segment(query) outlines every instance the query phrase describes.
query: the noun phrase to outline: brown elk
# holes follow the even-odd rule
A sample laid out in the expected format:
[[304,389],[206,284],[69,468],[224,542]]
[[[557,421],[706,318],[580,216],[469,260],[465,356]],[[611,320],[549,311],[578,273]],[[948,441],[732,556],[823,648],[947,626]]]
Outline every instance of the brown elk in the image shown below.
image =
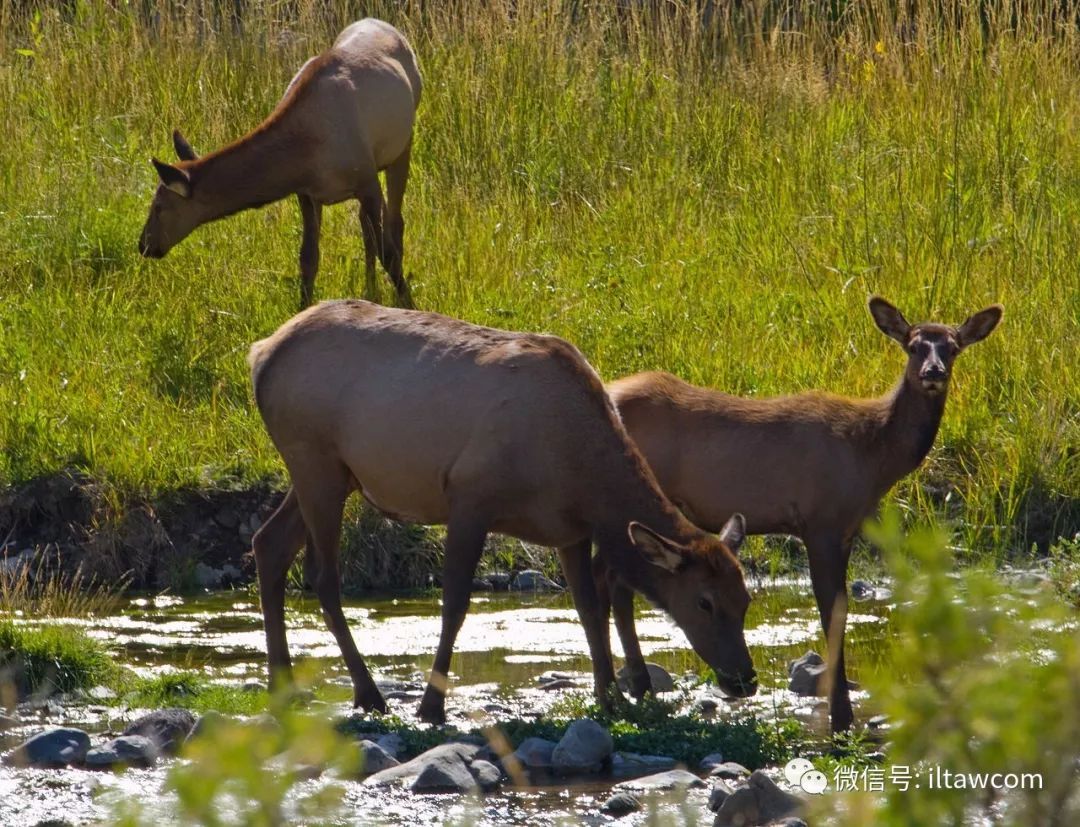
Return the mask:
[[[665,492],[692,522],[703,528],[720,525],[725,516],[737,511],[745,515],[748,534],[783,533],[801,537],[808,552],[812,586],[830,652],[826,684],[833,731],[846,730],[853,722],[843,650],[847,608],[846,574],[851,542],[884,494],[899,480],[916,469],[932,447],[944,410],[951,368],[958,353],[988,336],[1000,322],[1004,310],[997,304],[975,314],[956,327],[933,323],[909,324],[898,310],[882,298],[872,297],[868,307],[879,329],[903,347],[909,356],[902,379],[891,392],[880,398],[856,399],[813,392],[771,399],[741,398],[694,386],[666,373],[643,373],[618,380],[607,387],[625,426]],[[640,697],[649,687],[648,674],[636,643],[631,593],[616,583],[599,589],[602,601],[610,599],[626,654],[633,695]],[[598,557],[593,571],[603,587],[604,560]]]
[[[377,291],[375,261],[378,256],[393,283],[400,303],[411,307],[409,288],[402,271],[404,225],[402,207],[409,169],[414,120],[421,93],[421,81],[414,53],[402,34],[385,22],[368,18],[346,27],[329,50],[305,63],[270,116],[246,136],[213,153],[198,157],[178,130],[172,134],[179,163],[171,165],[152,158],[160,180],[138,245],[142,255],[159,259],[201,224],[296,194],[304,225],[299,260],[301,276],[301,308],[311,303],[319,259],[322,206],[354,198],[359,200],[369,295]],[[386,196],[385,201],[377,174],[385,170]]]
[[665,497],[627,435],[596,373],[573,346],[556,337],[483,328],[442,316],[353,301],[323,302],[295,316],[268,338],[254,344],[249,358],[256,401],[265,424],[290,473],[292,487],[282,504],[253,538],[272,683],[279,686],[290,670],[283,613],[287,569],[305,540],[317,559],[315,591],[353,679],[355,704],[370,709],[386,709],[347,627],[340,596],[339,549],[343,504],[354,489],[381,512],[399,519],[447,526],[443,580],[442,630],[430,681],[418,711],[426,721],[445,720],[444,697],[453,645],[468,606],[473,575],[489,530],[556,548],[588,639],[597,693],[602,700],[615,682],[606,615],[601,615],[588,560],[594,540],[615,581],[639,591],[670,614],[728,690],[743,697],[756,691],[756,677],[742,630],[749,597],[737,559],[723,541],[692,526]]

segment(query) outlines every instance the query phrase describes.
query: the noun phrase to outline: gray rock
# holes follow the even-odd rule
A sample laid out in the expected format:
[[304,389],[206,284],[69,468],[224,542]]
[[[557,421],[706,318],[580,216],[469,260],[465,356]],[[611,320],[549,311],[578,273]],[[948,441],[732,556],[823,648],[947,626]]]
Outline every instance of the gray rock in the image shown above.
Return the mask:
[[574,674],[559,671],[549,670],[537,676],[536,681],[541,685],[557,681],[571,680],[576,677]]
[[150,738],[162,753],[172,755],[177,753],[185,740],[195,727],[196,721],[194,716],[189,710],[180,708],[168,708],[149,713],[135,720],[123,731],[121,735],[141,735]]
[[876,715],[870,718],[867,722],[867,728],[876,730],[887,729],[890,727],[888,715]]
[[525,570],[516,574],[511,581],[509,590],[518,591],[549,592],[562,591],[561,587],[537,570]]
[[766,827],[808,827],[807,822],[800,818],[796,817],[788,817],[770,822]]
[[82,762],[90,748],[90,736],[82,730],[71,728],[57,728],[34,735],[3,757],[3,763],[9,766],[54,767],[61,767]]
[[502,771],[493,764],[485,760],[480,759],[476,759],[469,765],[469,769],[474,778],[481,789],[486,792],[495,789],[499,784],[502,778]]
[[616,818],[641,810],[641,802],[634,796],[625,792],[618,792],[609,797],[600,807],[601,812]]
[[631,776],[641,776],[673,769],[677,763],[675,759],[666,756],[644,755],[627,752],[615,752],[611,758],[611,771],[614,776],[622,777]]
[[753,827],[764,824],[754,791],[747,787],[742,787],[737,789],[723,800],[719,806],[713,827]]
[[718,812],[724,801],[734,793],[735,789],[726,781],[720,780],[715,782],[708,801],[708,808],[713,812]]
[[483,576],[491,585],[494,591],[505,591],[509,590],[512,578],[508,573],[502,572],[494,572]]
[[716,765],[710,772],[710,777],[731,780],[736,780],[750,776],[750,770],[744,766],[736,762],[729,761]]
[[702,771],[709,772],[724,763],[724,759],[721,753],[717,752],[703,757],[699,763],[699,767]]
[[552,756],[552,766],[556,772],[565,774],[585,772],[598,772],[613,752],[613,741],[608,731],[591,719],[581,719],[571,723],[566,732],[553,751]]
[[405,785],[418,792],[465,791],[475,789],[477,785],[468,767],[482,749],[480,745],[459,743],[446,743],[428,750],[410,761],[383,770],[365,779],[362,784],[369,786],[381,786],[391,784]]
[[363,740],[358,743],[359,759],[359,770],[361,775],[365,776],[372,775],[392,767],[398,766],[400,762],[392,755],[377,743],[369,740]]
[[746,786],[736,790],[722,801],[713,827],[746,827],[765,824],[796,814],[803,808],[803,800],[797,796],[780,789],[767,774],[759,770],[752,773]]
[[473,578],[471,588],[472,592],[485,591],[493,591],[494,588],[490,580],[483,578]]
[[557,679],[542,683],[539,688],[544,691],[556,691],[565,689],[582,688],[575,681],[568,679]]
[[550,770],[553,766],[552,756],[557,744],[543,738],[531,737],[524,740],[512,755],[527,769],[541,769]]
[[791,662],[788,668],[790,680],[789,689],[801,696],[818,696],[822,694],[819,690],[820,679],[826,671],[826,666],[822,657],[815,652],[811,651]]
[[404,742],[401,736],[397,733],[389,733],[379,736],[375,740],[376,744],[392,757],[399,760],[404,750]]
[[864,601],[872,599],[874,595],[874,586],[867,581],[862,579],[856,579],[850,585],[849,592],[855,601]]
[[85,763],[88,768],[105,769],[121,766],[133,766],[143,768],[153,767],[156,762],[158,751],[153,741],[143,735],[119,736],[103,745],[89,750],[85,757]]
[[243,691],[255,693],[267,691],[267,685],[261,681],[254,679],[249,679],[244,682],[241,687]]
[[706,786],[705,782],[693,773],[683,769],[674,769],[620,783],[616,785],[614,789],[625,790],[665,791],[676,789],[701,788]]
[[444,793],[448,792],[465,793],[475,790],[478,786],[467,765],[462,760],[441,760],[426,765],[410,786],[411,790],[416,793]]
[[[672,676],[662,666],[648,661],[645,665],[649,675],[653,692],[663,692],[674,691],[676,687]],[[628,668],[624,666],[617,671],[617,683],[620,689],[625,692],[630,692],[630,682]]]

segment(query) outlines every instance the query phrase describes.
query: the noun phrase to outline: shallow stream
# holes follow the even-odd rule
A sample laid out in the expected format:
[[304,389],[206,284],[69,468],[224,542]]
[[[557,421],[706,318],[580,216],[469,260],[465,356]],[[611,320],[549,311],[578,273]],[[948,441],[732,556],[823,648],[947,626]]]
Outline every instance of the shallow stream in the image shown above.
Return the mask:
[[[482,593],[475,595],[455,648],[448,711],[454,724],[540,714],[568,692],[590,690],[592,673],[583,631],[567,594]],[[109,617],[76,621],[122,663],[146,677],[172,670],[200,670],[211,680],[241,684],[264,680],[264,640],[257,598],[245,590],[182,598],[166,595],[133,597],[121,612]],[[730,701],[694,677],[705,670],[678,629],[650,606],[638,605],[638,627],[645,658],[666,668],[676,679],[688,705],[707,696],[718,704],[717,717],[752,711],[763,717],[794,716],[817,728],[828,727],[822,700],[798,697],[787,690],[787,662],[810,649],[825,652],[816,610],[806,581],[757,583],[747,623],[747,637],[762,684],[757,697]],[[616,779],[598,778],[576,782],[554,781],[550,787],[508,788],[475,801],[347,785],[344,824],[442,823],[465,816],[480,823],[554,823],[563,820],[605,822],[598,809]],[[439,594],[420,596],[386,596],[347,601],[345,610],[358,647],[384,688],[392,710],[406,720],[413,716],[439,635]],[[101,792],[115,787],[161,809],[162,820],[168,822],[167,798],[159,795],[167,764],[152,770],[133,770],[117,775],[80,770],[0,770],[0,825],[34,825],[47,818],[63,818],[76,825],[104,815]],[[342,701],[331,713],[348,712],[349,682],[334,639],[326,629],[314,600],[291,597],[288,617],[289,643],[295,661],[316,665],[322,681],[340,685]],[[849,677],[856,681],[885,666],[889,602],[885,591],[878,598],[852,603],[848,620]],[[25,725],[0,737],[0,751],[48,725],[70,724],[94,733],[118,730],[136,713],[92,702],[52,705],[19,716]],[[537,678],[550,670],[565,674],[581,689],[543,690]],[[707,790],[692,791],[688,804],[706,821]],[[852,694],[862,716],[871,714],[864,691]],[[622,653],[613,630],[613,648],[618,659]]]

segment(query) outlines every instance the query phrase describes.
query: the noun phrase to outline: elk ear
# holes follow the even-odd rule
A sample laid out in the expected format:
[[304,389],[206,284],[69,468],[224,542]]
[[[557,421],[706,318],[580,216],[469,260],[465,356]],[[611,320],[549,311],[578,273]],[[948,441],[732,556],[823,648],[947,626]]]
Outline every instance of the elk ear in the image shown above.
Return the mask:
[[745,517],[740,513],[734,513],[725,524],[720,532],[719,537],[728,547],[736,555],[741,548],[746,538],[746,524]]
[[906,346],[908,334],[911,326],[897,308],[884,299],[878,296],[872,296],[868,303],[869,310],[877,326],[884,334]]
[[999,303],[988,307],[971,316],[956,329],[956,336],[959,346],[964,348],[985,339],[999,324],[1003,316],[1003,308]]
[[176,154],[181,161],[192,161],[197,160],[198,156],[190,144],[181,133],[179,129],[175,129],[172,135],[173,143]]
[[641,551],[647,561],[669,572],[676,572],[684,562],[684,555],[676,544],[639,522],[633,521],[628,524],[628,534],[633,545]]
[[190,176],[187,171],[152,158],[152,162],[163,185],[170,190],[185,198],[190,197],[192,189]]

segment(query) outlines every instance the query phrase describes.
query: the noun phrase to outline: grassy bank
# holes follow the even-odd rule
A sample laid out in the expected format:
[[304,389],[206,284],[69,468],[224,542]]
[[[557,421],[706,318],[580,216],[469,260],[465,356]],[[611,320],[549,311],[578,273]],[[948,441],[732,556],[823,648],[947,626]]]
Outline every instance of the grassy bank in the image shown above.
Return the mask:
[[[365,6],[406,30],[420,56],[426,81],[406,207],[406,260],[418,306],[486,324],[559,333],[578,344],[606,378],[655,367],[738,393],[765,395],[814,387],[855,394],[884,393],[900,375],[904,356],[875,329],[863,305],[869,292],[886,294],[912,317],[954,321],[994,300],[1007,307],[1003,330],[961,358],[942,433],[924,469],[894,493],[902,506],[959,520],[958,544],[982,555],[1046,544],[1080,526],[1080,373],[1076,372],[1080,287],[1073,251],[1080,241],[1080,35],[1048,14],[1015,27],[1008,3],[983,20],[968,3],[947,4],[912,21],[875,2],[831,22],[799,9],[781,21],[732,15],[704,30],[695,15],[676,10],[655,20],[538,0],[513,4],[457,3],[453,12]],[[204,227],[162,261],[142,260],[135,244],[155,182],[148,156],[171,157],[169,131],[178,125],[201,152],[235,138],[266,115],[303,59],[325,47],[354,11],[345,2],[258,6],[237,25],[179,1],[151,21],[131,6],[88,0],[65,6],[0,0],[0,293],[0,484],[16,484],[70,466],[109,486],[117,503],[192,487],[280,480],[280,464],[250,404],[244,356],[251,341],[270,332],[296,309],[299,215],[290,201]],[[341,205],[325,212],[320,297],[353,295],[364,280],[356,209]]]

